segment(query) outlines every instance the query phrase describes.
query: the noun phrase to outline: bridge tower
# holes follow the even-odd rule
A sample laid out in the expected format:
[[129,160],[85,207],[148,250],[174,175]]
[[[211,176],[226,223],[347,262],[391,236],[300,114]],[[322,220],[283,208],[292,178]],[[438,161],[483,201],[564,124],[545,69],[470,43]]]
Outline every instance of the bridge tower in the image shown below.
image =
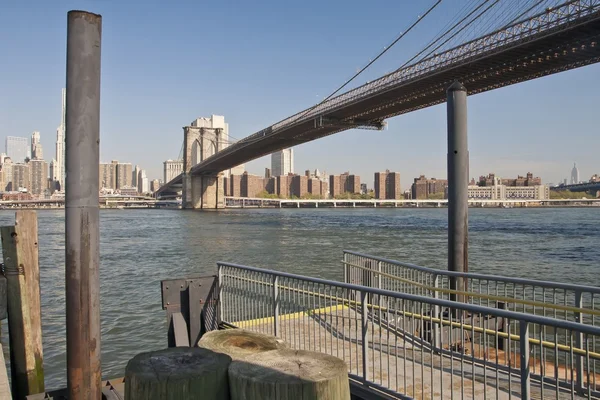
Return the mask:
[[198,126],[198,123],[192,123],[196,126],[187,126],[183,128],[184,132],[184,146],[182,202],[182,208],[197,209],[218,209],[225,208],[223,180],[223,173],[219,173],[215,175],[198,175],[192,176],[191,171],[192,167],[222,149],[227,140],[223,135],[224,129],[219,127],[212,127]]

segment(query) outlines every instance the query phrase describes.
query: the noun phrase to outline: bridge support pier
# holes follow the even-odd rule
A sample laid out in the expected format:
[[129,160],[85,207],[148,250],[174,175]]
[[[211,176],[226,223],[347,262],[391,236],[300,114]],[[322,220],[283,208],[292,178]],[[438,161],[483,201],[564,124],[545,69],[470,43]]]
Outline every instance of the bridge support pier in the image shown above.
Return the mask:
[[182,208],[187,209],[221,209],[225,207],[223,180],[222,173],[215,176],[211,175],[203,176],[205,175],[192,176],[186,173],[183,178],[183,195]]

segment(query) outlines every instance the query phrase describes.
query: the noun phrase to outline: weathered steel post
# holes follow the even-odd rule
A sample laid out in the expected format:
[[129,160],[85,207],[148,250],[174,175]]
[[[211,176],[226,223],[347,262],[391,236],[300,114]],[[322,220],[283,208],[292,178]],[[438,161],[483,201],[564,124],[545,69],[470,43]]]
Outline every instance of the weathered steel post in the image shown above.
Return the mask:
[[96,400],[101,398],[99,267],[99,137],[101,42],[101,16],[83,11],[69,11],[68,16],[66,94],[66,223],[66,272],[67,374],[69,399]]
[[[468,272],[468,186],[469,164],[467,133],[467,90],[461,83],[455,82],[447,89],[447,97],[448,153],[447,157],[448,189],[448,271]],[[466,284],[466,279],[460,278],[451,278],[450,283],[452,289],[465,292]],[[464,301],[464,296],[451,295],[451,300]]]

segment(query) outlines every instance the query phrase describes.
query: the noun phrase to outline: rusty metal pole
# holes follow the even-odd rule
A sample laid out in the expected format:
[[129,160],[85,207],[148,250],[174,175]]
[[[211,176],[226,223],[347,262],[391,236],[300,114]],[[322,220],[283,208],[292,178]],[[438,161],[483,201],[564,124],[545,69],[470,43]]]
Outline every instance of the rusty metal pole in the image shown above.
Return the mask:
[[69,11],[68,16],[66,94],[66,227],[66,272],[67,374],[69,398],[81,400],[101,400],[99,269],[99,132],[100,96],[101,36],[101,16],[83,11]]
[[[467,90],[460,82],[455,82],[447,89],[447,97],[448,153],[447,157],[448,189],[448,270],[458,272],[468,272],[468,186],[469,164],[467,133]],[[466,279],[460,278],[451,278],[450,283],[452,289],[465,292],[466,284]],[[464,301],[464,296],[458,296],[451,294],[451,300]]]

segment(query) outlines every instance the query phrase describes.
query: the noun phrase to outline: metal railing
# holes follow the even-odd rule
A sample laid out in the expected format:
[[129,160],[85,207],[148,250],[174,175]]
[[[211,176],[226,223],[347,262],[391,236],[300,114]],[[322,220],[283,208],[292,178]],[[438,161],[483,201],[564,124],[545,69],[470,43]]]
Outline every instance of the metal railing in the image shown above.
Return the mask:
[[[389,290],[449,300],[457,300],[481,306],[505,308],[512,311],[525,313],[596,326],[600,326],[600,287],[594,287],[484,274],[454,272],[424,267],[351,251],[344,251],[344,278],[345,282]],[[464,280],[465,293],[451,289],[451,280]],[[592,340],[590,350],[595,353],[600,347],[600,340]],[[568,345],[569,337],[560,335],[556,339],[562,345]],[[583,363],[581,356],[576,356],[576,371],[581,371]],[[538,359],[546,356],[533,349],[533,358]],[[537,332],[534,326],[532,333],[536,338],[549,332]],[[580,372],[576,380],[576,386],[582,388]],[[582,338],[578,335],[575,339],[575,345],[580,346]]]
[[[478,305],[450,301],[427,294],[419,295],[308,277],[227,263],[218,263],[221,325],[242,328],[278,336],[295,348],[323,352],[346,360],[351,378],[374,390],[382,391],[397,397],[434,398],[555,398],[571,397],[600,398],[597,371],[600,366],[600,354],[591,350],[591,344],[600,337],[600,328],[584,324]],[[576,365],[581,359],[582,363],[580,370]]]

